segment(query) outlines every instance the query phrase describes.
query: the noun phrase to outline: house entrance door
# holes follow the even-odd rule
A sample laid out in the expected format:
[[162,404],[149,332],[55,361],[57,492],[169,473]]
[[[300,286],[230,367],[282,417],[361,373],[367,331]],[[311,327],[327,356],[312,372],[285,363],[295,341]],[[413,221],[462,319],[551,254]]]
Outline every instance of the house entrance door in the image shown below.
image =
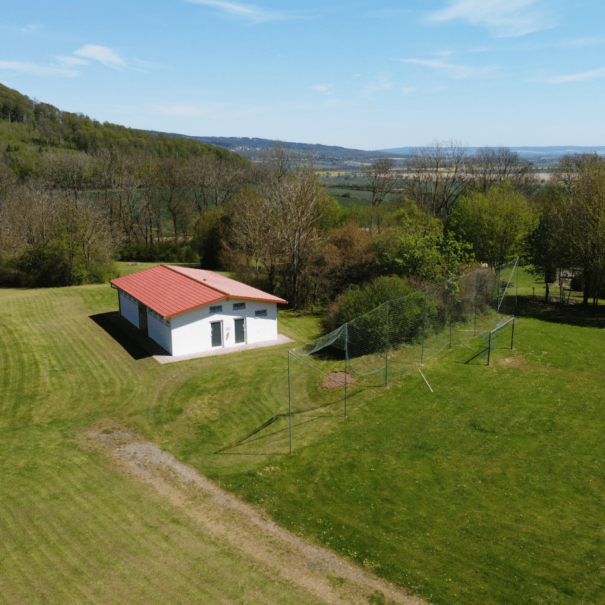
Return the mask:
[[139,302],[138,305],[139,325],[139,329],[144,331],[146,335],[148,333],[148,327],[147,310],[146,306]]
[[235,343],[237,344],[241,343],[245,343],[245,319],[237,319],[234,321],[235,327]]
[[211,347],[222,347],[222,322],[212,322],[211,325]]

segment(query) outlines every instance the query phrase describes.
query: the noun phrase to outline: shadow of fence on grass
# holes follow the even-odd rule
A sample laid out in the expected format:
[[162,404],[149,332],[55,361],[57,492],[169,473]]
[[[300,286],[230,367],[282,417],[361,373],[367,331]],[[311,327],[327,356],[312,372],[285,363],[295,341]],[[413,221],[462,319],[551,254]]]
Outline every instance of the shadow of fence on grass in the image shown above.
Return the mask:
[[580,304],[562,305],[558,302],[547,302],[543,299],[534,299],[530,296],[519,296],[516,316],[519,317],[536,319],[552,323],[565,324],[581,327],[591,327],[605,329],[605,305],[594,306],[591,302],[587,307]]
[[[252,443],[266,440],[289,431],[289,413],[287,411],[275,415],[240,438],[216,450],[213,454],[242,455],[289,455],[289,450],[269,452],[260,452],[244,453],[235,451],[237,448],[247,446]],[[339,397],[338,399],[303,409],[292,411],[292,429],[294,433],[301,426],[324,419],[332,419],[338,417],[344,417],[344,409],[342,414],[338,414],[338,407],[343,405],[343,398]],[[288,422],[288,426],[257,436],[265,430],[279,421]],[[357,396],[372,386],[364,386],[348,394],[348,400],[354,403]]]

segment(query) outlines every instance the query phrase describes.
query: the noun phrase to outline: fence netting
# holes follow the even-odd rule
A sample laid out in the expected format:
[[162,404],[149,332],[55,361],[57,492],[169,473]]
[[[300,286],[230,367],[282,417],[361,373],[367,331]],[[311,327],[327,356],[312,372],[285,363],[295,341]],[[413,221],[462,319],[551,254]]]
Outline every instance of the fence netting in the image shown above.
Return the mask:
[[[446,348],[469,346],[469,360],[474,359],[473,363],[485,363],[490,331],[514,316],[517,300],[518,259],[495,269],[487,268],[431,285],[407,297],[386,302],[368,313],[311,342],[289,351],[287,379],[276,380],[271,386],[272,398],[275,402],[275,415],[266,419],[259,418],[259,424],[240,438],[220,448],[216,453],[260,454],[285,453],[292,448],[292,434],[296,446],[316,440],[318,432],[329,431],[334,422],[347,415],[347,406],[353,406],[361,392],[370,388],[380,388],[407,375]],[[288,400],[289,408],[280,407]]]
[[[403,377],[446,348],[466,346],[480,353],[490,331],[514,315],[517,303],[518,259],[496,268],[485,268],[429,286],[406,297],[386,302],[368,313],[351,321],[325,336],[292,350],[293,364],[302,363],[329,377],[336,367],[342,370],[343,363],[358,386],[383,386],[392,380]],[[302,395],[292,388],[292,395],[297,398]],[[303,397],[317,398],[314,394],[307,392]]]

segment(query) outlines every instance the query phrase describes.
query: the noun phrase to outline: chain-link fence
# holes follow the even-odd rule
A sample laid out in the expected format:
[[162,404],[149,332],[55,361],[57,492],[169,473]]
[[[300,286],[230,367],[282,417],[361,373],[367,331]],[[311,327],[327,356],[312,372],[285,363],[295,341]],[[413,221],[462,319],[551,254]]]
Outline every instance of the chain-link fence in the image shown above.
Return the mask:
[[[392,381],[403,377],[445,349],[463,345],[471,347],[471,356],[485,363],[484,351],[489,347],[489,332],[513,316],[517,306],[518,259],[494,269],[486,268],[427,287],[407,297],[386,302],[368,313],[351,321],[321,338],[289,351],[289,396],[291,416],[330,406],[345,415],[347,400],[361,388],[385,386]],[[325,397],[329,389],[332,397]]]
[[405,376],[445,349],[463,345],[470,347],[469,356],[476,363],[486,363],[490,332],[515,314],[517,300],[518,259],[497,269],[483,269],[427,287],[407,297],[386,302],[368,313],[351,321],[323,337],[289,351],[287,380],[276,380],[271,387],[276,402],[287,398],[288,406],[236,441],[221,448],[217,453],[284,453],[292,448],[292,430],[296,430],[296,444],[314,441],[318,432],[330,425],[325,419],[336,419],[347,415],[347,409],[364,389],[381,388]]

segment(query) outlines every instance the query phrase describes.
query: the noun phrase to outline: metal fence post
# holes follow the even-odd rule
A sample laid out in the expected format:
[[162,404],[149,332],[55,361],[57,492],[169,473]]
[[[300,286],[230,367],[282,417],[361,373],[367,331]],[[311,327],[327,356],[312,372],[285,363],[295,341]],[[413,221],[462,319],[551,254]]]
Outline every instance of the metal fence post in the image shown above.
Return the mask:
[[478,274],[479,270],[475,271],[475,283],[474,304],[474,334],[476,334],[477,330],[476,326],[477,322],[477,288]]
[[514,343],[515,327],[515,318],[513,318],[512,325],[512,330],[511,345],[511,349],[515,348],[514,347]]
[[489,342],[488,355],[488,359],[487,363],[488,367],[490,365],[491,353],[492,331],[489,334]]
[[450,295],[450,343],[449,347],[451,350],[452,346],[452,338],[453,318],[453,304],[454,300],[453,293],[453,288],[451,288]]
[[347,418],[347,373],[348,351],[348,321],[345,325],[345,382],[344,387],[345,391],[344,404],[344,417]]
[[425,290],[425,302],[424,306],[423,329],[422,346],[421,355],[421,364],[423,364],[424,354],[425,343],[426,327],[427,302],[428,294],[428,286]]
[[516,282],[515,299],[515,303],[514,307],[513,314],[517,314],[516,313],[518,302],[518,291],[519,271],[519,257],[517,257],[516,266]]
[[291,398],[291,354],[289,350],[288,355],[288,378],[289,400],[289,431],[290,451],[290,455],[292,455],[292,421]]
[[388,358],[390,341],[389,340],[389,301],[387,301],[386,306],[386,342],[385,365],[385,387],[388,386]]
[[498,286],[497,297],[496,320],[498,323],[499,310],[501,305],[500,298],[500,294],[501,278],[502,264],[498,269],[497,286]]

